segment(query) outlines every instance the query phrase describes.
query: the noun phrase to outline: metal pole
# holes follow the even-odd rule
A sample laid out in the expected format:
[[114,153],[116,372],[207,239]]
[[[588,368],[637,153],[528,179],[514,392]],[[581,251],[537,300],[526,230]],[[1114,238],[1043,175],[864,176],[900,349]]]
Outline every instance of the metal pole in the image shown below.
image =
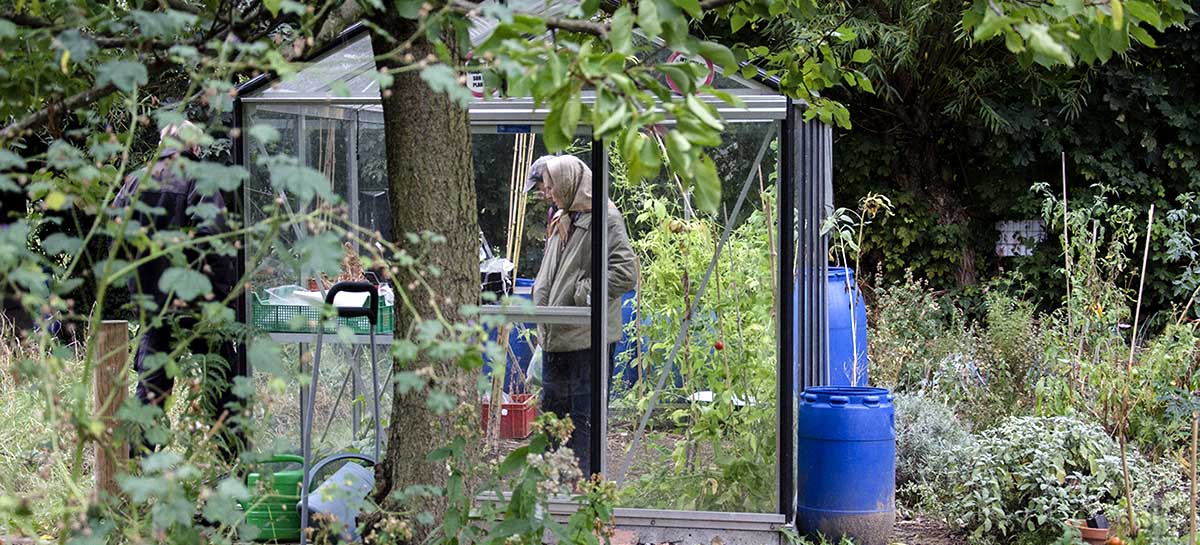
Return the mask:
[[794,255],[795,189],[797,183],[794,158],[795,148],[793,129],[796,121],[795,108],[788,108],[788,116],[781,125],[779,162],[781,173],[777,187],[778,247],[777,276],[779,284],[776,288],[778,296],[777,337],[777,409],[778,413],[777,440],[778,509],[788,522],[794,521],[796,460],[795,455],[795,406],[797,383],[795,329],[795,308]]
[[592,191],[593,197],[591,239],[592,268],[591,273],[592,284],[591,315],[591,365],[590,456],[590,474],[603,474],[606,439],[607,371],[607,353],[606,330],[608,262],[607,204],[609,199],[608,168],[603,141],[592,140]]

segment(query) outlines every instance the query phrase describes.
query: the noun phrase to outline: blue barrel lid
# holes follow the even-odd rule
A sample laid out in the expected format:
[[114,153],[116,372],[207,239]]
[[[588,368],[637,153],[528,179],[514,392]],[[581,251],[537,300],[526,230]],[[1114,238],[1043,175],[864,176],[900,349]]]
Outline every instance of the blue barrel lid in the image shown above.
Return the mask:
[[845,279],[848,275],[850,279],[855,279],[854,269],[850,267],[828,267],[827,277],[830,279]]
[[826,403],[832,405],[844,405],[848,404],[865,405],[874,405],[884,402],[892,402],[893,396],[887,389],[868,387],[829,386],[817,386],[806,389],[801,395],[802,403]]
[[519,287],[532,287],[535,281],[534,279],[526,278],[522,278],[518,277],[515,282],[515,285]]

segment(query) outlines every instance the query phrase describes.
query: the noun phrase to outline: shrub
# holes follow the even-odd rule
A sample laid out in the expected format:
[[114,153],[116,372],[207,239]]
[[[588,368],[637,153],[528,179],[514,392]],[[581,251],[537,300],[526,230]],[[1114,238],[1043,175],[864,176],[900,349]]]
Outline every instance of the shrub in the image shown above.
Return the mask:
[[[992,543],[1005,540],[1048,543],[1062,534],[1061,521],[1103,511],[1113,522],[1122,520],[1122,481],[1118,445],[1099,426],[1067,417],[1010,417],[957,450],[955,458],[964,464],[959,483],[945,491],[945,513],[952,526],[967,534],[971,543]],[[1178,470],[1167,466],[1150,467],[1134,452],[1130,454],[1130,471],[1135,483],[1135,509],[1140,519],[1158,522],[1159,532],[1166,535],[1178,529],[1171,521],[1177,521],[1185,510],[1186,498],[1180,504],[1181,484]]]
[[[945,303],[932,292],[924,281],[916,280],[908,273],[903,281],[877,288],[868,307],[871,314],[868,323],[870,328],[868,336],[872,382],[897,391],[916,391],[922,388],[942,360],[966,344],[966,328],[953,306]],[[876,276],[876,282],[882,281],[882,277]]]
[[989,426],[1003,417],[1023,412],[1029,408],[1031,378],[1041,373],[1043,336],[1037,314],[1031,304],[1005,294],[1003,289],[990,290],[985,297],[985,312],[980,323],[969,323],[959,308],[948,298],[939,297],[923,283],[908,277],[906,281],[876,290],[869,338],[870,359],[875,383],[903,392],[919,393],[943,401],[978,428]]
[[949,484],[951,476],[945,469],[956,466],[952,461],[953,454],[972,439],[949,406],[919,394],[897,394],[895,398],[896,460],[896,482],[898,498],[902,507],[935,510],[939,502],[936,501],[937,491]]

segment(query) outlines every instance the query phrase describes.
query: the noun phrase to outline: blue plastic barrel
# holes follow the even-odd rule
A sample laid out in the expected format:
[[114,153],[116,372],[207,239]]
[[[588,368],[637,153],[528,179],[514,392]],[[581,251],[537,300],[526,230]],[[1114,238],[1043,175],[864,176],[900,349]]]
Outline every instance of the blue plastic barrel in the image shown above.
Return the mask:
[[[865,387],[868,381],[867,338],[867,324],[865,303],[855,281],[853,268],[830,267],[826,279],[826,301],[829,329],[829,385],[850,386],[852,381],[852,366],[857,357],[859,372],[855,386]],[[794,355],[799,359],[801,336],[806,334],[800,311],[799,296],[802,290],[803,276],[796,278],[796,291],[794,295]],[[800,371],[797,366],[793,387],[799,391]]]
[[[867,320],[865,302],[856,283],[853,268],[831,267],[828,272],[826,289],[829,327],[829,354],[830,376],[829,385],[838,386],[866,386],[868,366],[867,353]],[[858,368],[857,381],[854,380],[854,367]]]
[[895,519],[895,435],[892,396],[885,388],[811,387],[802,394],[798,410],[797,475],[797,529],[808,535],[821,534],[835,542],[842,536],[850,537],[857,545],[883,545],[889,542]]
[[637,319],[636,312],[636,290],[630,290],[621,296],[622,332],[621,339],[615,344],[613,369],[610,378],[609,392],[613,391],[614,382],[618,383],[624,387],[630,386],[639,379],[639,368],[634,365],[640,348],[636,338],[636,331],[629,331],[629,325]]
[[[513,356],[506,355],[505,359],[507,363],[504,384],[504,391],[518,393],[524,391],[521,383],[528,369],[532,356],[532,350],[530,342],[526,337],[535,336],[536,324],[530,323],[517,324],[509,332],[509,348]],[[514,295],[526,299],[532,299],[529,291],[534,283],[533,279],[523,278],[517,278],[515,283],[516,289]],[[491,362],[485,356],[483,366],[484,376],[489,376],[491,372]],[[497,331],[489,329],[489,340],[497,342]],[[512,366],[515,358],[516,367]]]

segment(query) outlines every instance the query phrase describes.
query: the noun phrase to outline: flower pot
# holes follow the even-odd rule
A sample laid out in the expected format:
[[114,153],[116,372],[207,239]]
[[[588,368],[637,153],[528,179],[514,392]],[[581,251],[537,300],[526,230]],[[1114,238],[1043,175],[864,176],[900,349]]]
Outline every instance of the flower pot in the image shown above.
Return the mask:
[[1072,519],[1067,521],[1067,524],[1079,530],[1083,541],[1091,545],[1104,545],[1109,538],[1110,528],[1091,528],[1087,526],[1085,521]]

